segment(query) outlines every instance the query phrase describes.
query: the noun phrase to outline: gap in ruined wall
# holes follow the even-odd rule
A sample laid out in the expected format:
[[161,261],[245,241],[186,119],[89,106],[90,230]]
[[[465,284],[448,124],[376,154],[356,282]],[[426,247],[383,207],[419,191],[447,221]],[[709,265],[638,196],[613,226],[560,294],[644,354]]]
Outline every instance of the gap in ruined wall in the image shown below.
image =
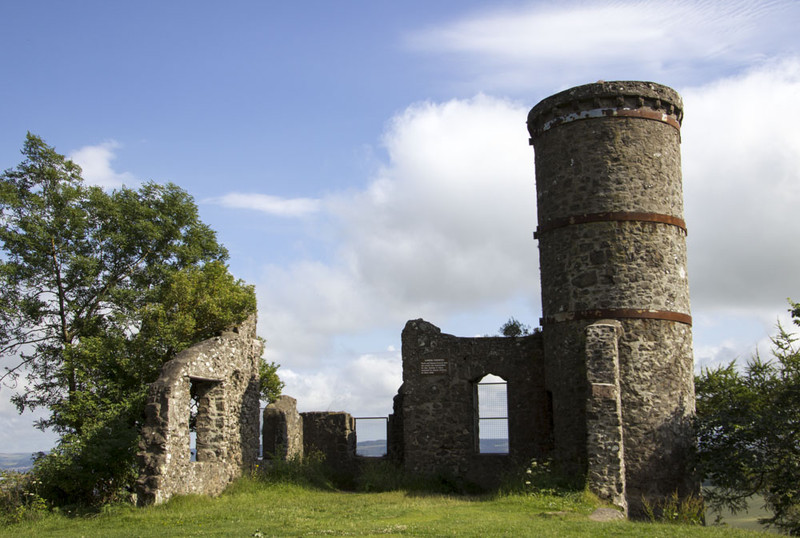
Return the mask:
[[489,373],[477,382],[474,389],[476,410],[475,415],[477,423],[477,429],[476,450],[482,454],[509,454],[508,408],[507,385],[506,379]]

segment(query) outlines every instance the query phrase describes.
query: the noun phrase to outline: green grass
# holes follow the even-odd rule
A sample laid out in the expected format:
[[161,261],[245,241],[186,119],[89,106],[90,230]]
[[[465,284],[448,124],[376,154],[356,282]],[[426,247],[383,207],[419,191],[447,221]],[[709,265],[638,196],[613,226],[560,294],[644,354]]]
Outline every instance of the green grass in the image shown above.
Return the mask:
[[84,536],[88,537],[141,536],[370,536],[396,535],[419,536],[555,536],[720,536],[758,536],[758,533],[723,528],[625,522],[597,523],[587,518],[597,505],[588,495],[580,493],[557,496],[502,495],[482,497],[452,496],[401,491],[378,493],[353,493],[332,491],[291,484],[270,484],[247,478],[237,482],[223,495],[214,499],[196,496],[177,497],[164,505],[139,509],[131,506],[112,506],[93,516],[73,517],[62,514],[45,514],[41,520],[0,528],[0,536]]
[[[748,500],[748,509],[734,514],[728,510],[723,510],[721,516],[724,523],[732,527],[753,530],[765,530],[765,527],[758,522],[759,519],[769,517],[773,514],[763,508],[764,502],[763,498],[759,495],[755,495]],[[708,509],[706,516],[707,521],[712,522],[716,519],[717,514]],[[769,530],[773,533],[778,533],[780,532],[773,528]]]

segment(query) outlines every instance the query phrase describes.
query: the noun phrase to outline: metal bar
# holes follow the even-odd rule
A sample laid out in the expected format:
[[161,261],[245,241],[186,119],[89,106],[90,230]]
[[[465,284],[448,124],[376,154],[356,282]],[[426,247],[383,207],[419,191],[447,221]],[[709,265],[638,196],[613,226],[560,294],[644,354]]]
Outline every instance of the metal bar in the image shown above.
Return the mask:
[[563,322],[568,321],[602,319],[650,319],[679,322],[692,326],[692,318],[690,315],[678,312],[668,311],[661,311],[641,309],[598,309],[596,310],[589,310],[559,313],[555,315],[542,318],[539,320],[541,325]]
[[541,234],[552,230],[572,225],[596,222],[650,222],[666,224],[678,227],[685,233],[687,233],[686,223],[683,219],[673,216],[664,214],[643,212],[604,212],[600,213],[582,214],[563,218],[555,219],[539,225],[534,233],[534,238],[538,239]]
[[[680,122],[675,115],[645,107],[633,109],[627,108],[598,108],[569,113],[554,118],[547,121],[539,128],[535,129],[533,136],[538,136],[554,127],[576,121],[599,118],[637,118],[658,121],[665,123],[680,131]],[[533,139],[531,139],[529,144],[533,145]]]

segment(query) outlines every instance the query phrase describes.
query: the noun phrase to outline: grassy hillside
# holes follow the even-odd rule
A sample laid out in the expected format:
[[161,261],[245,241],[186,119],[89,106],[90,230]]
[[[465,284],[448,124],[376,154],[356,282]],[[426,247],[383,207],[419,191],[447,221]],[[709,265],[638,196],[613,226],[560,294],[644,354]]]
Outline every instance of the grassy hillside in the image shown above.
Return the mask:
[[0,453],[0,470],[6,470],[24,472],[30,469],[33,463],[33,454],[29,453]]
[[0,536],[142,536],[349,536],[405,535],[410,536],[474,536],[483,538],[493,536],[673,536],[726,537],[761,535],[757,533],[721,528],[623,522],[598,523],[587,518],[597,505],[584,493],[574,493],[563,496],[501,495],[490,497],[453,496],[397,491],[382,493],[352,493],[322,490],[293,484],[271,484],[251,479],[242,479],[217,499],[192,496],[175,498],[165,505],[141,509],[128,506],[107,507],[102,513],[86,517],[71,517],[66,514],[48,514],[38,521],[0,528]]

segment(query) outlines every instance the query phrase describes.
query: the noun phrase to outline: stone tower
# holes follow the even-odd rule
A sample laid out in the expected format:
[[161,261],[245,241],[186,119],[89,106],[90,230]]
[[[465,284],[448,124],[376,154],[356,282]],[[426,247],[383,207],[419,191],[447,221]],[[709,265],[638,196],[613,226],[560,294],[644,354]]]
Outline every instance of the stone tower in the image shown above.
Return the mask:
[[683,112],[681,97],[672,89],[652,82],[598,82],[576,87],[544,99],[529,112],[527,123],[535,153],[538,226],[535,236],[539,241],[543,311],[542,321],[548,390],[553,398],[554,454],[567,469],[588,475],[589,487],[623,507],[627,504],[634,516],[641,511],[641,497],[654,500],[677,491],[683,496],[693,489],[689,466],[692,437],[689,423],[694,412],[693,364],[680,155],[680,130]]

